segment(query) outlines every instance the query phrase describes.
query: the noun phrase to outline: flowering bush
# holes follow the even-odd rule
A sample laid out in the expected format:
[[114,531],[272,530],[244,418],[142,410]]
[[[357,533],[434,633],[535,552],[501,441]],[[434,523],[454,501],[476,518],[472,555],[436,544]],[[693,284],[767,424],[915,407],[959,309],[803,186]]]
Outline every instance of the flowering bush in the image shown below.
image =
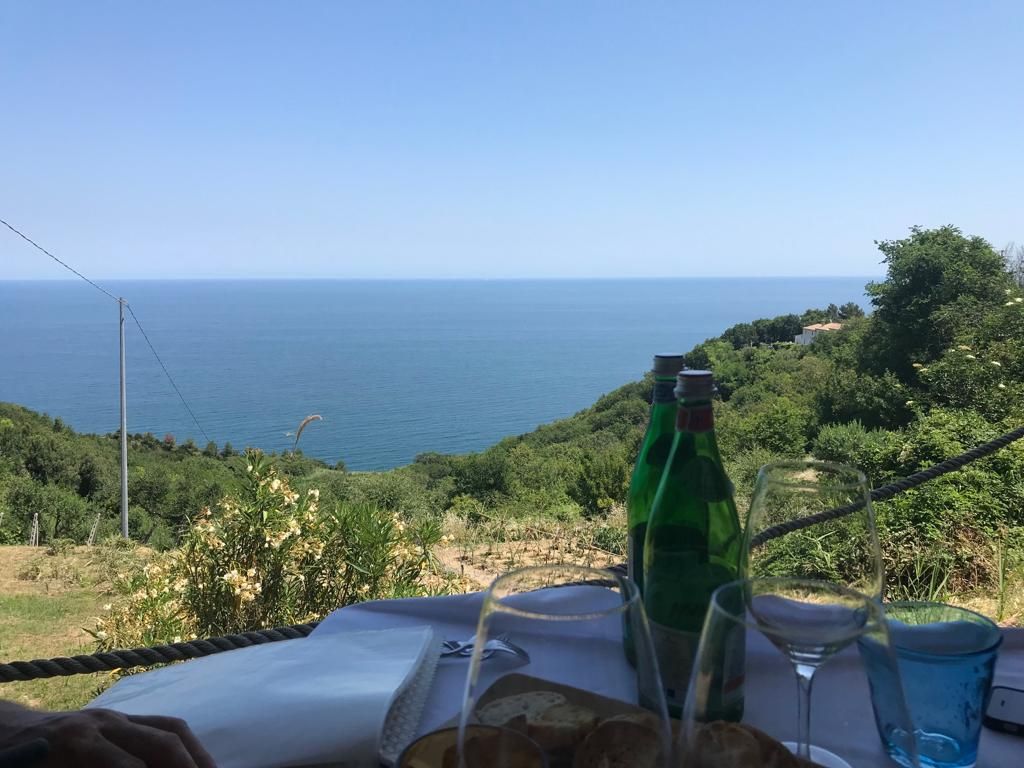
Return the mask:
[[127,647],[238,632],[315,620],[336,607],[362,600],[423,594],[451,593],[458,584],[438,567],[430,552],[440,537],[440,526],[428,520],[413,526],[372,506],[343,504],[333,509],[320,509],[318,490],[298,493],[259,452],[247,453],[246,479],[241,492],[201,511],[189,526],[178,549],[156,556],[139,569],[115,577],[115,588],[121,597],[99,621],[95,634],[101,648]]

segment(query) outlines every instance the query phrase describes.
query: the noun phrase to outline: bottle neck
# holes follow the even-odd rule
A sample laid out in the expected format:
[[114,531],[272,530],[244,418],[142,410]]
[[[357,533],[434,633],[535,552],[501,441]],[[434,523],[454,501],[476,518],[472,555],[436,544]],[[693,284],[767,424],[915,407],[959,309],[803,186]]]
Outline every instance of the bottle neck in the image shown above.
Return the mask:
[[668,378],[656,378],[654,385],[652,397],[652,406],[667,405],[675,405],[677,401],[674,391],[676,382],[674,377]]
[[677,432],[702,433],[714,433],[714,421],[712,405],[710,400],[690,400],[680,399],[678,403],[678,409],[676,417],[676,428]]

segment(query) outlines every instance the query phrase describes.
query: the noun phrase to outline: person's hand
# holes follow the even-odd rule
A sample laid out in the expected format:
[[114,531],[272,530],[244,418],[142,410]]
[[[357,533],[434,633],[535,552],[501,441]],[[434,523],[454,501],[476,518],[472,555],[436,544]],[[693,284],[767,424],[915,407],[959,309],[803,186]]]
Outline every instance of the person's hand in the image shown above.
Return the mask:
[[5,702],[0,704],[0,750],[42,738],[50,744],[47,757],[38,764],[41,768],[68,768],[80,766],[102,766],[106,768],[216,768],[214,763],[184,721],[171,717],[125,715],[111,710],[97,709],[55,713],[35,711]]

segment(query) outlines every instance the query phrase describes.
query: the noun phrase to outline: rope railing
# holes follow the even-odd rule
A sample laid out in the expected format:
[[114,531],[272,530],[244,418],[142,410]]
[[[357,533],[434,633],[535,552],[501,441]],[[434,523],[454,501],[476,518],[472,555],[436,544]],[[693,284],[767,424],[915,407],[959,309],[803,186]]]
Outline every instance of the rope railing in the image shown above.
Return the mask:
[[[961,468],[971,462],[989,455],[1024,437],[1024,425],[999,437],[926,469],[873,490],[869,494],[872,502],[884,501],[933,479]],[[859,501],[819,513],[777,524],[766,529],[751,540],[751,547],[758,547],[771,540],[792,532],[848,515],[863,507],[865,502]]]
[[[40,660],[12,662],[0,665],[0,683],[128,669],[187,660],[266,643],[307,637],[319,622],[308,623],[150,647]],[[1024,426],[926,469],[871,491],[871,501],[883,501],[938,477],[957,470],[971,462],[989,455],[1024,437]],[[800,519],[779,524],[767,529],[752,541],[752,546],[758,546],[785,534],[850,514],[863,506],[862,502],[842,506]],[[614,566],[613,570],[622,571],[622,566]]]
[[218,637],[147,647],[41,660],[11,662],[0,665],[0,683],[119,670],[187,660],[266,643],[303,638],[309,635],[319,622],[313,622]]

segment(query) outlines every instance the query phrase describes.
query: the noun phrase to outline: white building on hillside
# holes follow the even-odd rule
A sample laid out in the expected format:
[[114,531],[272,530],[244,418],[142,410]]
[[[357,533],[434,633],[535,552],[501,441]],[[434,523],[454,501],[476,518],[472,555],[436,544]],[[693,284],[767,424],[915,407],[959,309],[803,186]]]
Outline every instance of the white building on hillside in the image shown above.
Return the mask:
[[830,322],[828,323],[818,323],[803,327],[802,333],[794,337],[794,342],[798,344],[806,345],[811,343],[820,333],[834,331],[838,330],[842,328],[842,323]]

